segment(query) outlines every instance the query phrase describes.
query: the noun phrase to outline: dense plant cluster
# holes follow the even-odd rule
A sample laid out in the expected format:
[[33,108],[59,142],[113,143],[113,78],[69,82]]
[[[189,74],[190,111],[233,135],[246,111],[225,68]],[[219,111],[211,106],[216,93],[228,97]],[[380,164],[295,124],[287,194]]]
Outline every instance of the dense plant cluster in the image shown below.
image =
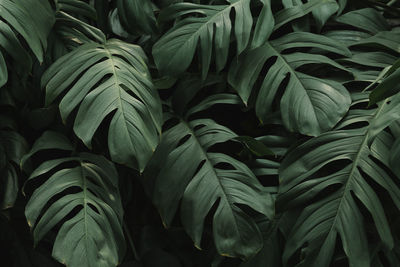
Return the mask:
[[2,252],[1,266],[52,266],[87,267],[132,266],[155,267],[161,266],[316,267],[342,266],[361,267],[399,267],[400,260],[400,0],[49,0],[0,0],[0,212]]

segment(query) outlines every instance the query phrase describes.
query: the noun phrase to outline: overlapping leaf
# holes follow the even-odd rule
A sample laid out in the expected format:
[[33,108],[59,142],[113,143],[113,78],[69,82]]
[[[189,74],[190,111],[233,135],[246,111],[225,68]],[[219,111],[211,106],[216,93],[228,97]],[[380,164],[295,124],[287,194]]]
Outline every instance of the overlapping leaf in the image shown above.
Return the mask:
[[[54,227],[61,223],[61,227],[58,232],[53,247],[53,257],[62,263],[72,267],[89,266],[101,266],[105,267],[118,265],[125,253],[125,243],[122,228],[123,211],[118,186],[118,174],[113,164],[101,156],[87,153],[81,153],[71,157],[53,159],[42,163],[39,167],[32,172],[27,183],[45,176],[50,177],[34,191],[27,204],[25,212],[28,223],[32,228],[35,245]],[[32,155],[39,151],[49,149],[69,149],[68,141],[54,132],[46,132],[38,141],[30,154]]]
[[390,97],[396,94],[400,91],[400,60],[397,60],[391,67],[386,73],[385,71],[384,77],[382,77],[383,81],[376,87],[370,95],[370,104],[374,104],[385,99],[385,98]]
[[[312,10],[312,14],[314,18],[317,29],[320,30],[325,24],[329,18],[339,10],[339,4],[335,1],[319,1],[323,3]],[[305,16],[300,19],[302,20],[294,22],[294,30],[309,30],[310,26],[306,16]],[[286,9],[299,7],[303,6],[303,2],[300,0],[282,0],[282,3]],[[312,2],[314,1],[307,1],[307,3]]]
[[[234,0],[229,1],[229,5],[202,5],[187,3],[179,3],[171,6],[163,11],[161,18],[168,19],[172,19],[186,15],[193,15],[179,21],[174,27],[160,38],[153,48],[153,54],[157,67],[161,73],[171,75],[177,75],[185,71],[191,63],[197,49],[200,44],[202,71],[202,75],[204,79],[208,72],[211,62],[213,50],[214,50],[216,67],[217,71],[222,70],[227,62],[230,44],[232,27],[235,34],[237,53],[240,54],[248,45],[250,38],[250,34],[253,24],[253,20],[250,9],[250,0]],[[268,28],[272,26],[264,23],[269,23],[268,17],[272,16],[269,1],[262,1],[264,8],[261,13],[262,17],[257,24],[256,32],[267,30],[262,33],[268,35]],[[230,15],[234,9],[235,14],[235,21],[233,27]]]
[[117,7],[120,20],[122,24],[127,31],[131,33],[147,34],[151,34],[157,30],[157,25],[153,10],[152,2],[149,0],[140,0],[136,1],[122,0],[117,0]]
[[[365,219],[358,203],[361,203],[370,214],[376,227],[375,231],[386,248],[390,250],[393,246],[393,238],[385,212],[386,206],[381,202],[376,185],[386,191],[398,209],[400,209],[400,189],[395,180],[399,179],[388,170],[390,150],[394,141],[390,134],[382,130],[392,122],[399,118],[400,103],[398,97],[391,102],[388,100],[375,109],[353,109],[334,131],[328,132],[301,145],[289,153],[281,165],[280,172],[281,183],[278,204],[280,208],[290,209],[298,207],[305,207],[298,218],[288,238],[283,256],[284,263],[287,267],[289,259],[301,263],[297,266],[330,266],[337,242],[340,238],[344,252],[347,256],[350,265],[355,267],[370,266],[371,260],[369,251],[368,238],[364,223]],[[368,94],[364,93],[361,97],[356,97],[354,103],[366,103]],[[302,259],[293,258],[296,252],[302,249]],[[358,123],[368,123],[367,127],[357,128]],[[332,193],[323,194],[327,189]],[[386,117],[392,113],[391,120]],[[372,180],[376,186],[371,185]]]
[[84,2],[77,0],[62,0],[56,2],[56,20],[54,28],[49,37],[49,51],[48,56],[52,62],[84,43],[92,42],[95,41],[100,43],[104,43],[106,39],[105,35],[98,29],[90,25],[87,21],[96,19],[96,11],[92,6]]
[[[214,241],[218,252],[222,255],[234,257],[248,258],[258,252],[263,246],[262,236],[256,223],[242,206],[246,206],[270,218],[273,214],[272,199],[266,192],[248,167],[241,162],[225,154],[211,151],[212,146],[231,140],[237,136],[232,131],[210,119],[199,119],[191,120],[183,119],[163,133],[161,142],[147,168],[145,172],[145,182],[166,226],[170,225],[180,205],[180,214],[182,223],[196,246],[200,248],[203,234],[206,217],[211,212]],[[188,110],[185,117],[208,108],[212,105],[220,103],[237,103],[237,101],[225,94],[217,94],[209,97],[197,105]]]
[[291,131],[297,131],[303,134],[315,136],[330,129],[342,118],[349,108],[351,100],[348,92],[340,83],[327,79],[323,79],[300,72],[296,69],[307,64],[326,64],[338,69],[344,68],[323,54],[297,52],[286,54],[282,53],[285,49],[312,47],[343,55],[349,55],[350,51],[345,47],[330,39],[322,36],[304,32],[294,32],[272,41],[267,41],[261,46],[247,51],[234,60],[228,75],[229,83],[234,87],[244,102],[247,103],[255,85],[263,67],[271,60],[275,60],[265,76],[261,77],[262,83],[257,96],[255,105],[256,113],[260,120],[265,122],[273,110],[272,106],[278,92],[279,87],[283,85],[286,78],[285,90],[280,101],[280,109],[284,125]]
[[[31,69],[31,60],[29,55],[16,35],[20,35],[25,41],[39,61],[43,62],[44,53],[47,47],[47,37],[54,23],[54,13],[48,1],[46,0],[27,0],[22,2],[14,0],[0,0],[0,47],[4,49],[19,65],[17,69],[27,72]],[[6,83],[8,79],[7,67],[4,59],[4,55],[0,52],[0,87]]]
[[161,104],[157,92],[153,87],[151,79],[146,63],[146,57],[140,47],[113,39],[104,44],[89,43],[83,45],[57,60],[46,72],[42,78],[42,83],[46,88],[46,103],[50,104],[65,91],[67,90],[60,103],[61,115],[64,121],[75,108],[79,106],[74,125],[74,130],[77,136],[90,148],[93,136],[101,123],[108,115],[112,116],[108,132],[108,145],[111,157],[113,161],[143,170],[147,162],[158,144],[161,121]]

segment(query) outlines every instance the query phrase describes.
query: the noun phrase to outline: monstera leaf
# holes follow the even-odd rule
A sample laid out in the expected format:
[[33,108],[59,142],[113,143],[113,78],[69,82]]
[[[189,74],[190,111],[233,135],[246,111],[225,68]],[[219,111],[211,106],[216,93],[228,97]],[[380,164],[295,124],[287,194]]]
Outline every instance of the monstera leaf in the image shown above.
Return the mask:
[[[250,41],[250,34],[254,23],[250,7],[250,0],[230,0],[228,5],[203,5],[188,3],[179,3],[165,9],[160,15],[160,21],[178,18],[185,16],[185,18],[181,20],[171,29],[156,42],[153,48],[153,54],[157,67],[162,74],[171,75],[177,75],[185,71],[190,65],[198,46],[200,47],[201,57],[201,61],[202,77],[205,78],[210,67],[213,52],[214,50],[216,68],[217,72],[223,69],[227,62],[230,44],[232,25],[236,42],[237,55],[243,52],[251,41],[251,46],[257,46],[261,44],[268,38],[273,26],[273,18],[270,1],[266,0],[260,1],[262,8],[255,24],[253,37]],[[308,3],[283,10],[277,13],[277,28],[292,20],[305,15],[315,9],[328,3],[337,3],[332,0],[311,0]],[[232,11],[234,9],[235,19],[233,24],[231,20]]]
[[336,18],[336,21],[354,27],[364,30],[373,34],[376,34],[382,31],[386,31],[390,29],[388,24],[383,15],[374,9],[370,8],[365,8],[363,9],[356,9],[358,10],[348,12]]
[[[188,120],[184,119],[163,133],[161,142],[145,172],[147,179],[145,183],[149,186],[153,200],[159,211],[165,226],[170,226],[179,206],[182,223],[193,240],[196,247],[200,248],[206,216],[212,212],[212,221],[214,241],[218,252],[222,255],[233,257],[248,258],[258,252],[263,246],[262,236],[256,223],[246,211],[245,206],[270,218],[273,214],[272,201],[270,196],[263,188],[249,168],[244,164],[228,155],[211,151],[213,146],[233,139],[237,136],[232,131],[210,119],[202,119]],[[186,115],[201,111],[215,104],[232,102],[226,94],[211,96],[189,110]],[[213,211],[213,206],[217,209]]]
[[370,104],[375,104],[380,101],[384,100],[385,98],[390,97],[398,93],[400,90],[399,81],[400,83],[400,60],[397,60],[389,70],[384,74],[383,81],[374,89],[370,95]]
[[[0,0],[0,46],[19,64],[18,68],[22,69],[26,72],[30,70],[31,66],[31,60],[29,54],[24,48],[17,36],[17,34],[21,36],[27,44],[39,61],[42,62],[47,45],[47,37],[54,23],[54,13],[48,1],[46,0],[28,0],[24,1],[10,0]],[[4,85],[8,79],[7,67],[5,62],[4,55],[0,51],[0,87]]]
[[[53,257],[62,263],[72,267],[85,266],[117,266],[124,256],[125,244],[122,228],[123,211],[118,186],[118,174],[113,164],[101,156],[87,153],[81,153],[75,156],[54,159],[44,162],[32,172],[26,184],[28,184],[45,176],[49,178],[35,190],[26,205],[25,214],[29,224],[33,231],[35,245],[56,225],[61,224],[53,246]],[[54,132],[46,132],[35,144],[29,156],[47,149],[61,149],[68,150],[70,146],[66,138]]]
[[106,39],[105,35],[98,29],[85,22],[91,20],[96,20],[96,10],[90,5],[79,0],[61,0],[56,2],[56,21],[53,29],[49,37],[49,47],[47,55],[52,62],[84,43],[93,42],[93,41],[97,42],[104,43]]
[[112,160],[118,163],[143,170],[147,162],[158,144],[161,121],[161,104],[157,92],[153,87],[151,79],[146,63],[146,57],[140,47],[113,39],[104,44],[90,43],[85,44],[62,57],[53,64],[42,77],[42,83],[46,88],[46,101],[47,105],[51,103],[62,93],[67,90],[59,105],[62,119],[65,121],[72,111],[79,106],[74,125],[74,130],[77,135],[87,146],[91,148],[91,142],[94,134],[102,122],[107,116],[112,114],[112,119],[109,125],[108,138],[108,145]]
[[[339,10],[339,4],[335,1],[320,1],[325,2],[312,10],[312,14],[314,18],[317,29],[320,31],[330,17],[334,14]],[[286,9],[299,7],[303,6],[303,2],[300,0],[282,0],[282,3]],[[295,21],[293,26],[295,30],[300,30],[306,28],[304,27],[310,28],[309,22],[307,21],[307,17],[303,16],[300,21]],[[311,3],[314,1],[306,1]]]
[[[280,169],[280,179],[281,183],[278,198],[278,208],[287,210],[303,207],[302,211],[288,237],[282,259],[287,267],[289,259],[300,260],[294,257],[296,251],[301,250],[301,263],[297,266],[329,266],[339,238],[350,265],[355,267],[370,266],[371,261],[364,215],[358,204],[361,204],[372,217],[376,232],[384,246],[389,250],[393,247],[393,238],[385,212],[387,208],[380,200],[378,187],[383,190],[391,197],[396,207],[400,210],[400,189],[395,180],[399,179],[389,171],[390,150],[394,141],[392,135],[382,130],[399,118],[400,103],[398,99],[387,100],[377,108],[368,110],[364,109],[352,109],[346,117],[335,130],[323,134],[299,146],[288,154],[282,163]],[[364,93],[354,98],[354,105],[368,102],[368,93]],[[386,116],[391,113],[397,113],[390,121]],[[369,125],[360,128],[365,122]]]
[[264,66],[272,61],[272,66],[268,68],[267,74],[261,78],[262,83],[256,97],[255,109],[257,115],[262,122],[266,122],[273,109],[273,103],[278,93],[279,86],[284,86],[285,90],[280,101],[280,109],[284,125],[291,131],[295,131],[307,135],[315,136],[332,128],[344,115],[347,111],[351,102],[350,95],[341,83],[332,80],[319,78],[296,70],[307,64],[325,64],[337,69],[344,69],[342,67],[325,55],[305,52],[281,53],[285,50],[296,48],[300,49],[310,47],[342,55],[350,55],[350,51],[342,45],[328,38],[310,33],[302,32],[294,32],[272,41],[267,41],[261,46],[247,51],[234,60],[229,72],[228,81],[234,87],[245,104],[247,104],[256,82],[259,77]]
[[[216,68],[218,72],[223,68],[227,62],[231,36],[232,24],[230,16],[233,9],[235,13],[234,31],[237,45],[237,54],[241,53],[247,46],[249,42],[251,29],[253,25],[253,20],[250,9],[250,0],[231,0],[228,5],[203,5],[188,3],[178,3],[164,10],[160,17],[165,20],[172,19],[186,15],[192,15],[178,22],[173,28],[160,38],[153,48],[153,55],[157,66],[161,73],[171,75],[177,75],[185,71],[189,66],[193,58],[199,42],[200,43],[202,70],[202,75],[204,79],[208,72],[211,61],[213,48],[214,46]],[[262,1],[265,9],[261,12],[266,17],[271,16],[270,6],[269,1]],[[264,19],[260,19],[256,31],[268,28],[268,20]]]

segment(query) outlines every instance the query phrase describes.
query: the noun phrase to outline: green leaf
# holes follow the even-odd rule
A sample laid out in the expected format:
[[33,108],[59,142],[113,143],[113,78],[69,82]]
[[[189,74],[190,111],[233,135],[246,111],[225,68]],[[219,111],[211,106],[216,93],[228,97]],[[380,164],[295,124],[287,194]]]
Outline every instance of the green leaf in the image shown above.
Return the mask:
[[[163,20],[172,19],[186,15],[192,15],[179,21],[175,26],[160,38],[153,46],[153,54],[155,62],[161,74],[176,76],[185,71],[191,63],[199,44],[201,53],[202,76],[203,80],[207,75],[211,62],[213,49],[215,53],[215,60],[217,72],[221,71],[226,64],[228,57],[232,24],[230,17],[233,9],[235,12],[235,20],[233,28],[235,35],[237,46],[237,54],[240,54],[247,46],[250,38],[250,34],[253,24],[253,20],[250,9],[250,0],[231,0],[229,5],[201,5],[189,3],[178,3],[164,10],[160,16]],[[272,18],[269,14],[270,6],[267,1],[262,1],[264,7],[259,22],[256,27],[256,34],[254,41],[255,44],[262,42],[262,37],[257,32],[268,28],[272,22]],[[268,31],[264,34],[268,35]]]
[[379,102],[387,98],[396,94],[400,91],[400,68],[396,68],[398,69],[392,67],[389,71],[390,75],[383,79],[383,81],[371,92],[370,97],[370,102],[369,104],[370,106]]
[[320,6],[316,8],[312,11],[312,14],[316,22],[317,30],[321,31],[322,28],[331,17],[339,10],[339,5],[335,2],[337,1],[333,1],[331,2],[327,2],[323,5]]
[[57,132],[53,131],[46,131],[36,140],[33,146],[30,151],[23,156],[19,164],[21,165],[22,169],[24,169],[24,166],[27,160],[33,155],[38,152],[42,150],[49,150],[53,149],[57,150],[72,151],[73,147],[68,138],[67,138],[63,135]]
[[244,144],[244,146],[250,150],[254,155],[261,157],[274,155],[274,153],[266,146],[260,141],[251,137],[247,136],[239,136],[234,139]]
[[365,32],[353,30],[333,30],[325,32],[324,31],[324,36],[331,38],[343,44],[343,45],[350,46],[364,39],[371,37],[371,34]]
[[[400,189],[393,179],[397,179],[388,172],[390,150],[394,141],[392,136],[383,130],[379,134],[374,127],[377,120],[385,119],[380,115],[387,103],[376,109],[366,110],[352,109],[342,123],[334,131],[328,132],[310,140],[291,151],[282,162],[280,170],[280,178],[281,184],[278,197],[277,207],[281,210],[292,210],[300,208],[301,212],[288,237],[283,256],[285,265],[298,249],[303,249],[301,266],[330,266],[339,236],[350,265],[355,267],[370,266],[370,257],[364,214],[359,207],[358,202],[369,212],[375,225],[375,229],[384,246],[390,250],[393,246],[393,237],[385,213],[387,206],[380,201],[379,193],[381,188],[391,197],[396,207],[400,210]],[[366,122],[370,125],[360,128],[356,125],[362,122]],[[374,135],[376,136],[371,146],[367,144]],[[362,102],[366,102],[366,95],[364,92]],[[370,180],[375,182],[376,186],[371,185]]]
[[[47,180],[34,191],[25,208],[25,214],[29,224],[33,231],[35,245],[55,226],[60,223],[62,224],[54,243],[52,255],[58,261],[71,267],[92,266],[117,266],[124,256],[125,250],[125,243],[122,228],[123,211],[118,188],[118,175],[113,164],[101,156],[81,152],[77,157],[45,162],[37,168],[29,178],[28,182],[34,180],[40,175],[46,174],[56,170]],[[60,163],[74,164],[75,167],[59,169]],[[74,187],[79,189],[77,193],[59,194]],[[77,212],[69,217],[70,212],[78,208]]]
[[89,4],[82,1],[76,0],[57,0],[56,3],[56,7],[57,11],[62,11],[71,15],[73,14],[85,17],[90,19],[95,20],[97,19],[97,15],[95,9]]
[[[224,256],[248,258],[258,252],[263,244],[260,232],[255,222],[240,206],[244,205],[270,218],[273,212],[271,200],[249,168],[242,163],[223,153],[210,152],[209,149],[216,144],[223,143],[236,137],[234,133],[227,128],[209,119],[199,119],[188,122],[182,121],[164,133],[160,144],[145,174],[147,174],[145,182],[149,185],[153,184],[152,193],[153,201],[159,211],[165,226],[170,226],[179,205],[182,223],[196,246],[200,248],[204,227],[204,220],[215,204],[216,208],[212,220],[214,241],[218,252]],[[219,167],[224,164],[230,168]]]
[[2,54],[0,52],[0,87],[4,86],[7,82],[8,78],[7,66],[4,58]]
[[272,111],[272,104],[276,96],[278,89],[286,78],[289,77],[287,85],[280,102],[280,108],[284,125],[291,131],[297,131],[303,134],[315,136],[332,128],[346,113],[350,105],[350,96],[346,89],[340,83],[327,79],[322,79],[299,72],[297,68],[307,64],[318,64],[325,63],[338,68],[338,65],[325,56],[309,53],[295,53],[283,54],[284,49],[311,47],[345,55],[351,54],[346,48],[330,39],[314,34],[302,32],[294,32],[286,35],[278,39],[268,42],[257,48],[246,51],[233,62],[228,75],[228,81],[235,89],[246,105],[264,65],[270,60],[276,59],[264,78],[256,99],[256,113],[261,121],[265,122]]
[[151,34],[157,31],[157,25],[153,10],[152,3],[150,0],[138,0],[134,1],[126,0],[118,0],[117,3],[118,14],[121,22],[125,29],[129,32],[135,34],[135,33],[144,34]]
[[374,9],[370,8],[366,8],[362,9],[359,9],[352,11],[346,13],[336,18],[336,21],[345,24],[364,30],[372,34],[376,34],[382,31],[386,31],[390,29],[390,28],[384,17],[379,12]]
[[57,11],[56,14],[56,22],[53,29],[49,37],[49,51],[48,55],[51,63],[72,50],[84,43],[97,42],[102,43],[106,43],[106,38],[103,32],[85,21],[95,20],[97,16],[94,8],[90,4],[77,0],[64,0],[60,1],[57,1],[56,6]]
[[248,261],[244,262],[239,265],[241,267],[268,266],[281,267],[282,265],[280,256],[282,252],[279,243],[279,220],[275,218],[272,222],[268,221],[263,221],[260,223],[263,229],[264,242],[264,246],[260,252]]
[[[331,9],[337,9],[337,4],[335,0],[309,0],[308,3],[295,5],[291,7],[283,9],[275,14],[275,25],[274,30],[278,29],[289,22],[302,17],[312,12],[316,14],[317,22],[318,20],[319,27],[322,27],[323,22],[327,20],[327,14],[332,13]],[[322,10],[327,7],[328,7],[328,10]]]
[[394,31],[382,31],[368,38],[361,39],[361,40],[350,45],[353,46],[359,46],[373,48],[378,48],[378,49],[391,51],[395,53],[400,53],[400,32]]
[[47,37],[54,23],[54,13],[48,1],[46,0],[25,0],[24,2],[18,1],[2,0],[0,3],[0,17],[5,21],[17,32],[23,37],[39,61],[43,62],[43,56],[47,46]]
[[263,44],[267,41],[271,34],[273,30],[275,22],[274,18],[272,13],[270,0],[265,0],[263,1],[264,5],[257,20],[251,45],[252,48],[257,47]]
[[339,60],[339,62],[349,62],[355,64],[362,65],[370,67],[374,67],[383,68],[387,67],[391,65],[396,61],[396,57],[390,54],[384,52],[376,51],[378,52],[371,51],[369,52],[364,52],[354,53],[351,58],[344,58]]
[[90,147],[93,136],[100,125],[110,114],[112,118],[109,125],[108,136],[108,146],[112,160],[118,163],[143,170],[147,162],[158,144],[162,118],[160,101],[157,93],[153,86],[143,50],[137,46],[113,39],[103,45],[92,43],[85,44],[57,60],[46,72],[42,77],[42,84],[46,89],[46,104],[48,105],[56,99],[62,93],[67,90],[60,103],[61,118],[65,121],[74,109],[79,108],[74,123],[74,130],[77,136],[84,142],[86,146]]

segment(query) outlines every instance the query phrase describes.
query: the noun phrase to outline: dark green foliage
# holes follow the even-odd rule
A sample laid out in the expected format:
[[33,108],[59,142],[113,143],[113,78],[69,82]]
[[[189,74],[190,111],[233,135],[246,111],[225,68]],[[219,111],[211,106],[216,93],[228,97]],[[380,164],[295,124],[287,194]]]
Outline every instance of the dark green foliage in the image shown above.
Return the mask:
[[392,0],[134,0],[0,0],[0,236],[2,247],[1,266],[32,267],[38,266],[101,267],[117,266],[178,267],[237,266],[242,267],[400,267],[400,1]]

